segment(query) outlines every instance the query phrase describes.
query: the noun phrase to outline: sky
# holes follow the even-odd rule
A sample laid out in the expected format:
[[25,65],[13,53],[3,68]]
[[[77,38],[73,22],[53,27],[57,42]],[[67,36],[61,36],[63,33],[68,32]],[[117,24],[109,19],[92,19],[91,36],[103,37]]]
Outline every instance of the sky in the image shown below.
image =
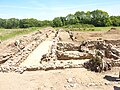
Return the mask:
[[20,19],[27,18],[35,18],[39,20],[51,20],[55,18],[56,17],[65,16],[71,13],[72,14],[73,14],[77,11],[92,11],[98,9],[108,12],[108,13],[110,16],[115,15],[120,15],[120,0],[0,0],[0,18],[6,18],[4,19],[12,18],[16,18]]

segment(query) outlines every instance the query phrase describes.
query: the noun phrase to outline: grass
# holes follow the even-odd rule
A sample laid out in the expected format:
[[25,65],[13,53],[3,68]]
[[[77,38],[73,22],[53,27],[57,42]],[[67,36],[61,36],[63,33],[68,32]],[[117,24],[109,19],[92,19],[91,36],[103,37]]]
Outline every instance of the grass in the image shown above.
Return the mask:
[[[112,27],[114,26],[106,27],[95,27],[94,25],[88,24],[77,24],[73,25],[69,25],[63,26],[62,29],[66,30],[77,31],[103,31],[110,30],[112,28],[116,28],[120,30],[120,27]],[[58,27],[54,29],[56,29],[57,30],[61,28],[62,27]]]
[[18,35],[22,35],[27,34],[34,31],[42,29],[41,27],[31,27],[33,28],[20,29],[0,29],[0,39],[1,41],[4,40],[14,37]]
[[110,26],[112,27],[94,27],[93,29],[96,31],[106,31],[111,29],[112,28],[116,28],[120,30],[120,27],[114,27]]
[[[77,31],[106,31],[111,29],[112,28],[116,28],[120,30],[120,27],[114,27],[110,26],[112,27],[88,27],[84,28],[86,27],[82,28],[65,28],[63,27],[62,29],[66,30]],[[60,29],[60,28],[56,28],[56,30]]]

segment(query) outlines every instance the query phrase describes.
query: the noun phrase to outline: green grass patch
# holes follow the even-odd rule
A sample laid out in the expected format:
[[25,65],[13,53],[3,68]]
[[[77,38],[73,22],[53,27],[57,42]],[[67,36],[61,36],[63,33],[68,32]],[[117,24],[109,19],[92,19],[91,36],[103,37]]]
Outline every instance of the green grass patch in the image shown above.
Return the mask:
[[74,25],[68,25],[62,27],[64,28],[91,28],[96,26],[89,24],[76,24]]
[[30,27],[32,28],[19,29],[0,29],[0,40],[5,40],[16,36],[21,35],[27,34],[31,32],[35,32],[34,31],[42,29],[41,27]]
[[[114,27],[110,26],[112,27],[87,27],[75,28],[77,27],[73,28],[67,28],[63,27],[64,31],[65,30],[78,31],[84,31],[82,32],[87,31],[107,31],[111,29],[111,28],[115,28],[120,30],[120,27]],[[59,29],[58,27],[57,29]]]
[[[120,30],[120,27],[115,27],[111,26],[109,27],[95,27],[94,25],[88,24],[76,24],[74,25],[67,25],[62,27],[64,30],[78,31],[106,31],[111,29],[112,28],[116,28]],[[61,27],[57,27],[56,30],[60,29]]]

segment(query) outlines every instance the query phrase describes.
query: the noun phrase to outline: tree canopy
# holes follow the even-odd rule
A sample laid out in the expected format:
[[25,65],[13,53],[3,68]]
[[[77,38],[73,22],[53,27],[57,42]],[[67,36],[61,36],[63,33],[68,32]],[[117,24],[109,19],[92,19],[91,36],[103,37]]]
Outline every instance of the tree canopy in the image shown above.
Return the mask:
[[4,19],[0,18],[0,28],[4,28],[8,29],[15,28],[22,28],[37,27],[47,26],[60,27],[68,25],[81,24],[88,24],[101,27],[110,26],[120,26],[120,16],[108,16],[110,15],[106,12],[101,10],[95,10],[93,11],[88,11],[86,12],[82,11],[78,11],[74,13],[76,14],[68,14],[67,16],[63,17],[56,17],[52,20],[45,20],[43,21],[32,18],[28,19],[15,19],[17,18]]
[[[96,10],[92,11],[83,12],[85,11],[78,11],[74,13],[76,14],[69,14],[65,17],[56,17],[59,18],[59,21],[62,21],[61,26],[69,25],[78,24],[88,24],[93,25],[97,27],[101,27],[112,26],[120,26],[120,16],[108,16],[110,15],[106,12],[101,10]],[[55,21],[53,24],[54,27],[59,27],[59,26],[55,24]],[[53,20],[56,19],[55,17]],[[57,20],[56,22],[58,22]]]

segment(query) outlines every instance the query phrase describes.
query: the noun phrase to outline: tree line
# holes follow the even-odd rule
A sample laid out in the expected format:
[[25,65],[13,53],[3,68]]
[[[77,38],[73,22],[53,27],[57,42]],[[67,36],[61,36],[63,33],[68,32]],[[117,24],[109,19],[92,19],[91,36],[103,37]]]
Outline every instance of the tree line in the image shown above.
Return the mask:
[[52,23],[52,21],[47,20],[41,21],[33,18],[27,19],[15,19],[17,18],[4,19],[0,18],[0,28],[12,29],[13,28],[23,28],[36,27],[50,26],[54,25]]
[[97,27],[101,27],[112,26],[120,26],[120,16],[108,16],[110,15],[106,12],[101,10],[96,10],[92,11],[91,12],[89,11],[85,12],[83,11],[78,11],[74,13],[76,14],[69,14],[65,17],[57,17],[53,19],[53,26],[58,27],[69,25],[78,24],[89,24],[93,25]]
[[74,13],[76,14],[68,14],[67,16],[63,17],[56,17],[52,20],[45,20],[43,21],[32,18],[28,19],[15,19],[17,18],[4,19],[0,18],[0,28],[4,28],[8,29],[15,28],[23,28],[36,27],[51,26],[56,27],[60,27],[68,25],[81,24],[89,24],[93,25],[97,27],[113,26],[120,26],[120,16],[108,16],[110,15],[106,12],[101,10],[95,10],[93,11],[88,11],[86,12],[82,11],[78,11]]

